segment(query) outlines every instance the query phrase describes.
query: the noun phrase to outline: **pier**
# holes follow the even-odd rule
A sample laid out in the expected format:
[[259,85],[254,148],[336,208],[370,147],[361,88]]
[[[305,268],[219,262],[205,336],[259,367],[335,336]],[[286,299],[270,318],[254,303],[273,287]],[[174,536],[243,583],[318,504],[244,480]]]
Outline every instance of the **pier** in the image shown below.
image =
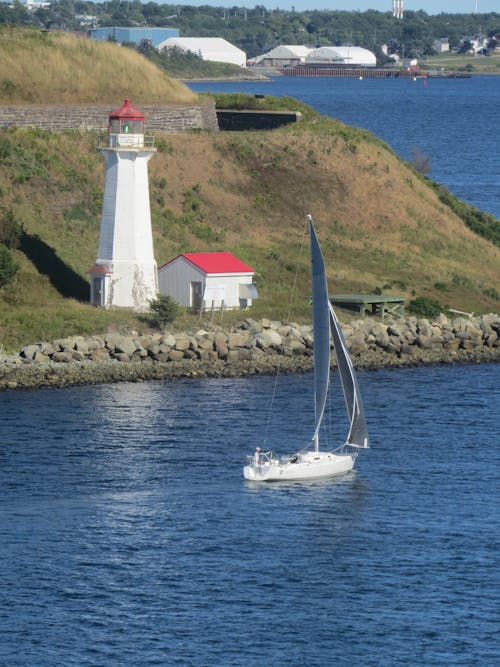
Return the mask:
[[392,315],[400,318],[404,317],[405,296],[377,295],[360,295],[346,294],[344,295],[332,295],[329,297],[332,304],[349,310],[353,310],[364,316],[365,314],[376,315],[380,315],[382,320],[388,315]]
[[277,68],[281,75],[293,77],[324,77],[347,78],[404,78],[427,77],[427,72],[375,68],[347,67],[301,65],[296,66]]

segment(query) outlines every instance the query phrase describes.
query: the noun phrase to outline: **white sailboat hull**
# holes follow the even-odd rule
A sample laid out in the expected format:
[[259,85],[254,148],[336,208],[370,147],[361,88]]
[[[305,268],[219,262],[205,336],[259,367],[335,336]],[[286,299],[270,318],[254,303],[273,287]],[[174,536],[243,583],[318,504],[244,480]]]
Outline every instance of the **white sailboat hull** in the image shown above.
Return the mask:
[[283,481],[306,480],[332,477],[338,475],[345,474],[353,469],[357,454],[337,454],[329,452],[306,452],[280,462],[276,457],[258,464],[254,461],[246,466],[243,471],[245,479],[255,481]]

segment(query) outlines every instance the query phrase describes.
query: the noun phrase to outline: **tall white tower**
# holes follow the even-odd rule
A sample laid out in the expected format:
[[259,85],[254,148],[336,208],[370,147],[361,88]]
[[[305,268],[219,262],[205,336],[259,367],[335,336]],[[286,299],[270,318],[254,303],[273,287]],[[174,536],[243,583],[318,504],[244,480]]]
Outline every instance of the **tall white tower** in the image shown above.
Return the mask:
[[147,164],[155,151],[152,138],[145,145],[144,128],[144,115],[130,105],[130,101],[126,99],[123,106],[110,114],[108,147],[98,149],[106,160],[106,172],[98,254],[96,262],[90,273],[91,278],[90,299],[92,304],[109,308],[128,308],[138,311],[149,310],[149,300],[157,297],[158,287],[157,266],[154,258],[151,221]]
[[393,0],[392,3],[392,12],[394,17],[399,19],[403,19],[404,9],[404,0]]

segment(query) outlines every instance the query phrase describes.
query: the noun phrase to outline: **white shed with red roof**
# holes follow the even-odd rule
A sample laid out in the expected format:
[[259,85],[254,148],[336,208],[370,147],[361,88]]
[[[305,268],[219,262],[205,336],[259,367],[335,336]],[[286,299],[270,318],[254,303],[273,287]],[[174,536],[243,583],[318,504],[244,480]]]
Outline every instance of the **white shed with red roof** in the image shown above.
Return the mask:
[[249,266],[229,252],[206,252],[204,253],[183,253],[160,267],[158,271],[159,288],[160,294],[170,296],[181,305],[198,310],[216,308],[245,308],[251,305],[253,299],[258,298],[257,290],[252,282],[255,271]]

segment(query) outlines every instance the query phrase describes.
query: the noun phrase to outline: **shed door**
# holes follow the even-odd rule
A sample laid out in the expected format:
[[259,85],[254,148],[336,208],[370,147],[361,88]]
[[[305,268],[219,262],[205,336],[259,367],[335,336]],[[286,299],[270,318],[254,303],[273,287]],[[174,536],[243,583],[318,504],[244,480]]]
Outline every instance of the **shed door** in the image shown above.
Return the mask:
[[191,284],[191,307],[196,310],[200,310],[202,306],[203,291],[202,290],[202,282],[192,281]]

